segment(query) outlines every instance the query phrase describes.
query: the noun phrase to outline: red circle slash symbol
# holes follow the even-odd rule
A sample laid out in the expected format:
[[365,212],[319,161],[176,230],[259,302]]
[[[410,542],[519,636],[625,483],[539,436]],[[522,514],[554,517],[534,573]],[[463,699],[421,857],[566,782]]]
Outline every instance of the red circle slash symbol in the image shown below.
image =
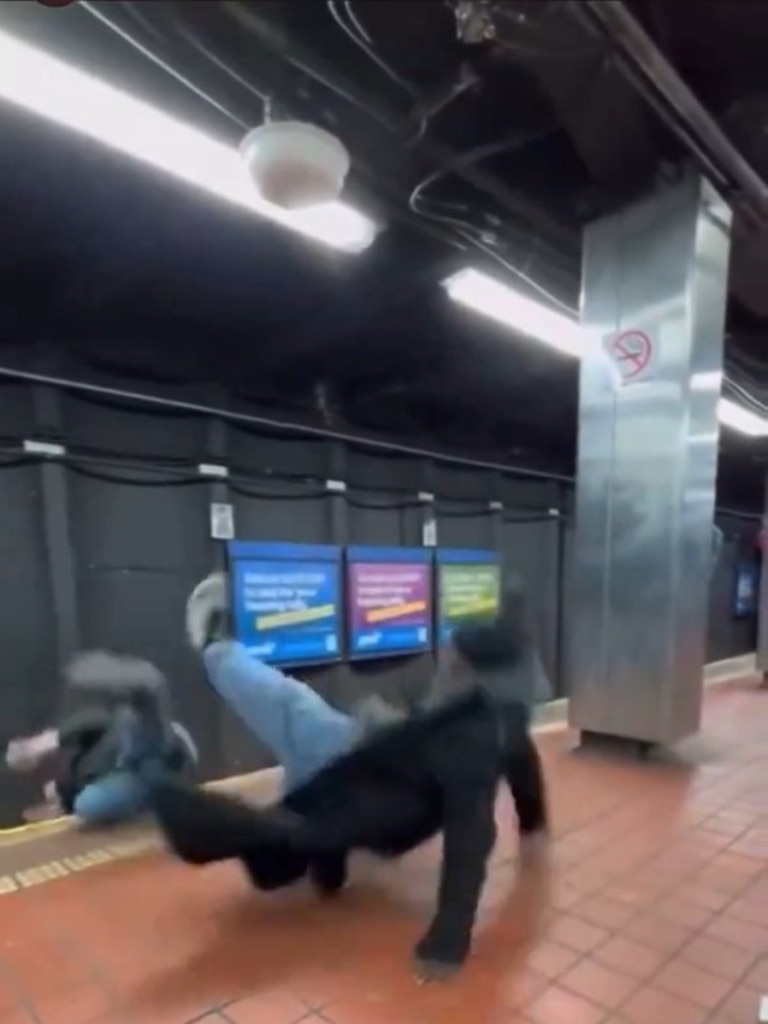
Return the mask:
[[75,1],[73,0],[38,0],[41,6],[56,7],[61,7],[66,6]]
[[653,351],[652,340],[643,332],[635,329],[622,332],[612,339],[610,346],[610,352],[613,359],[617,364],[623,380],[628,381],[638,376],[649,364]]

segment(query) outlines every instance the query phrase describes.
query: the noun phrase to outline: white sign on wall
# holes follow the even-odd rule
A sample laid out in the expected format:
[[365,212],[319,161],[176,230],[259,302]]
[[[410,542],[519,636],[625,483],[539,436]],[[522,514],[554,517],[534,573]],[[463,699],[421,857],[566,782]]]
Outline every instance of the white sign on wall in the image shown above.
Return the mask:
[[437,547],[437,522],[434,514],[430,514],[425,519],[422,529],[422,545],[425,547]]
[[234,511],[233,506],[228,503],[211,503],[210,508],[210,533],[212,539],[226,541],[235,540]]

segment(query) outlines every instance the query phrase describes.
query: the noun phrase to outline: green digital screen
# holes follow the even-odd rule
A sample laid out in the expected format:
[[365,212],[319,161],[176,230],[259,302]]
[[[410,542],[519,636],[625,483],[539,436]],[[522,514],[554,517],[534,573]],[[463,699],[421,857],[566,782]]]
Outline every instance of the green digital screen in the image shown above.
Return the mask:
[[501,585],[501,567],[496,564],[444,564],[439,567],[440,633],[442,643],[446,642],[459,621],[484,615],[492,614],[499,609]]

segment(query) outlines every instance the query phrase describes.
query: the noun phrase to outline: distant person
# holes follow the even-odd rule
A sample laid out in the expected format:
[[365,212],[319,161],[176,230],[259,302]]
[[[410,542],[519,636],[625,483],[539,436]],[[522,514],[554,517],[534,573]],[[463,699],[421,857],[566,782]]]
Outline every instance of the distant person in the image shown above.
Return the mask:
[[57,728],[49,728],[34,736],[12,740],[7,749],[6,762],[11,769],[19,771],[42,771],[50,773],[44,788],[44,803],[26,812],[26,820],[42,820],[70,813],[89,826],[115,825],[136,817],[147,811],[147,789],[141,778],[148,763],[155,763],[168,772],[181,776],[192,773],[199,756],[189,732],[179,723],[168,719],[165,680],[153,666],[140,660],[102,652],[79,654],[68,669],[70,688],[89,694],[90,706],[69,717]]

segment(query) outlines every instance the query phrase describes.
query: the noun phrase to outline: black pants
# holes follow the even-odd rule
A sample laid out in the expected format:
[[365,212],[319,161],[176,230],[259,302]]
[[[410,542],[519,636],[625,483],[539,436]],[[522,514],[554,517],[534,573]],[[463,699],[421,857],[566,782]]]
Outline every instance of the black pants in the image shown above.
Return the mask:
[[504,775],[512,794],[518,818],[520,834],[525,835],[546,830],[548,826],[548,817],[545,786],[539,753],[530,734],[526,734],[525,741],[517,747],[507,760],[504,771]]

